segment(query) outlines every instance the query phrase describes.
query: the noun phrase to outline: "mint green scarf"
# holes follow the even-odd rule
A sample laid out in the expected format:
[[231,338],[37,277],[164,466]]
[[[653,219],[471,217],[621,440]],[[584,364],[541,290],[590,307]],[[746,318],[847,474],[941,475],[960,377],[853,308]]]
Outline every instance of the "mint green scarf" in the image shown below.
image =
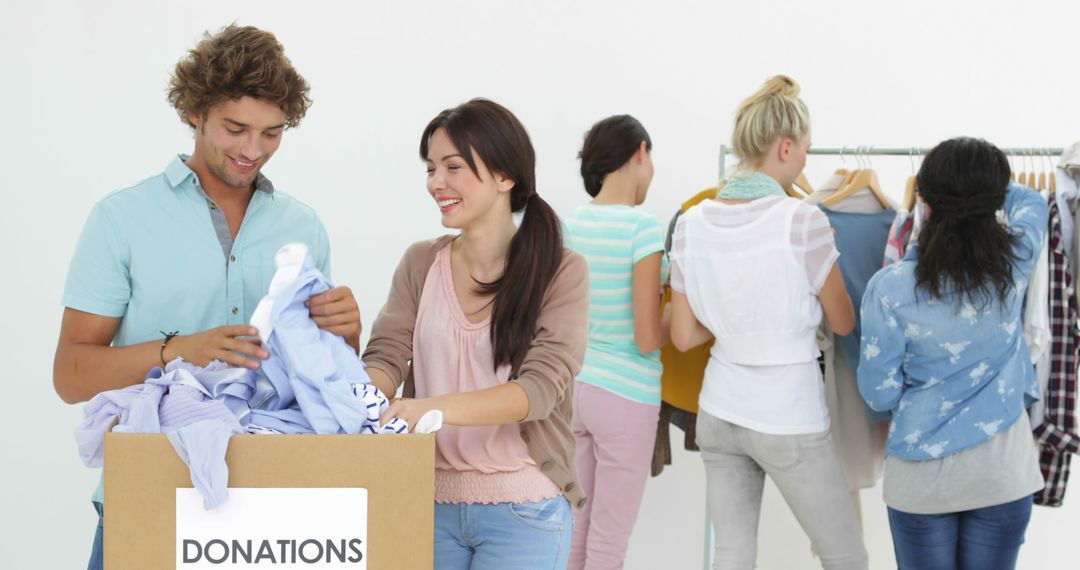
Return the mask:
[[748,171],[734,175],[719,193],[717,197],[721,199],[750,200],[771,196],[788,196],[776,180],[760,172],[754,171]]

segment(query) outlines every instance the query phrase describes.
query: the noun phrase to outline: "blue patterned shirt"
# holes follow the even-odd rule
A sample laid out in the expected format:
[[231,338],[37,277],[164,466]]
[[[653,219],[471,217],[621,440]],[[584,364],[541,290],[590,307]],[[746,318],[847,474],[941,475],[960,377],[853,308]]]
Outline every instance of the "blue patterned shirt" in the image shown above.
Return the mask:
[[1019,238],[1016,248],[1018,259],[1013,268],[1014,285],[1003,305],[996,296],[984,303],[961,300],[951,294],[935,300],[923,292],[915,293],[915,270],[918,259],[918,247],[912,247],[903,260],[877,272],[866,287],[861,309],[862,328],[858,388],[871,409],[893,413],[885,454],[908,460],[936,459],[981,444],[1016,422],[1024,406],[1039,398],[1033,366],[1023,334],[1022,311],[1026,288],[1048,229],[1048,203],[1035,191],[1010,183],[1004,209],[1008,225]]

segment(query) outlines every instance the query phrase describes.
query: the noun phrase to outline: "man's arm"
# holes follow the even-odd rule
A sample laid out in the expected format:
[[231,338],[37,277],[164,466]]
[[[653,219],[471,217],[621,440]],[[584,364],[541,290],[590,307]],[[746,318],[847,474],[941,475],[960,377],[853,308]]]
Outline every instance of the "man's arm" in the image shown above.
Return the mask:
[[110,346],[121,321],[120,317],[107,317],[65,307],[54,363],[54,389],[67,404],[87,401],[102,392],[125,387],[142,382],[151,368],[180,356],[195,365],[204,366],[216,358],[235,366],[258,368],[258,359],[269,357],[256,339],[242,337],[257,335],[256,328],[246,325],[223,326],[194,334],[174,337],[162,352],[161,345],[163,339],[122,347]]
[[161,343],[150,342],[123,347],[113,348],[109,346],[121,322],[120,318],[106,317],[65,307],[57,348],[54,359],[53,378],[54,388],[66,403],[76,403],[88,400],[100,392],[125,387],[139,382],[158,360],[157,350]]

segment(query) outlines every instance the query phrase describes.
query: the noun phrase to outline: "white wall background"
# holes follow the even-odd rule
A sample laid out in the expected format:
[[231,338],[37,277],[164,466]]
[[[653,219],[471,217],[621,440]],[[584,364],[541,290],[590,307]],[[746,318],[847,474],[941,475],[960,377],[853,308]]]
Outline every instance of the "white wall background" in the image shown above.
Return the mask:
[[[398,258],[409,242],[440,234],[439,215],[425,191],[423,168],[416,155],[420,129],[436,112],[474,96],[489,96],[514,110],[530,130],[537,149],[539,190],[562,213],[585,201],[575,159],[584,132],[595,120],[624,111],[638,116],[653,136],[656,174],[646,208],[667,219],[683,199],[716,182],[718,145],[728,138],[736,104],[771,74],[788,73],[800,81],[814,118],[815,145],[929,146],[952,135],[978,135],[1004,146],[1064,146],[1080,138],[1076,36],[1080,6],[1072,1],[839,2],[608,1],[333,3],[192,1],[180,4],[113,0],[24,2],[5,0],[0,11],[0,190],[0,237],[6,245],[0,293],[4,405],[0,414],[0,566],[7,568],[78,568],[84,566],[96,520],[87,500],[98,475],[79,463],[72,435],[82,409],[61,403],[50,385],[63,282],[78,232],[93,203],[106,193],[160,171],[176,152],[191,152],[191,135],[163,100],[169,71],[202,32],[234,21],[273,30],[313,89],[315,103],[302,127],[290,133],[266,171],[280,188],[312,204],[321,214],[333,241],[335,280],[355,288],[367,324],[380,308]],[[699,456],[676,450],[675,465],[649,484],[626,568],[701,568],[704,478]],[[1080,488],[1061,510],[1036,509],[1020,568],[1067,564],[1080,524]],[[774,489],[768,488],[760,532],[761,569],[815,568],[806,538]],[[864,508],[873,569],[894,565],[880,490],[865,492]],[[888,193],[898,198],[911,167],[904,157],[873,160]],[[808,173],[816,183],[841,164],[836,157],[811,157]]]

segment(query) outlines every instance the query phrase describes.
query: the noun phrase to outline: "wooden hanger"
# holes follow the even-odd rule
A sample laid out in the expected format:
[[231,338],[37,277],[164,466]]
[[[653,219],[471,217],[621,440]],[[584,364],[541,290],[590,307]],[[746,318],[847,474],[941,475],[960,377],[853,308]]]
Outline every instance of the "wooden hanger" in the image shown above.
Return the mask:
[[791,197],[802,200],[806,198],[815,191],[813,189],[804,173],[800,172],[797,178],[791,187],[785,189],[786,193]]
[[804,172],[800,172],[794,184],[807,195],[812,194],[814,190],[806,176]]
[[1053,167],[1048,155],[1044,151],[1041,155],[1041,171],[1039,175],[1039,191],[1049,190],[1049,183],[1054,177]]
[[1048,153],[1047,157],[1047,161],[1050,165],[1050,174],[1046,177],[1051,178],[1047,181],[1049,182],[1050,192],[1052,194],[1057,192],[1057,165],[1054,164],[1054,160],[1053,160]]
[[916,200],[916,176],[909,176],[905,184],[905,192],[902,207],[909,212],[913,211]]
[[838,189],[844,187],[847,181],[851,179],[852,173],[851,171],[845,168],[839,168],[834,171],[834,177],[841,177],[841,181],[834,189]]
[[841,183],[837,188],[837,190],[844,188],[849,184],[850,184],[854,177],[861,169],[853,169],[855,170],[845,171],[844,179]]
[[869,188],[882,207],[886,209],[891,208],[891,204],[889,203],[882,190],[875,171],[871,169],[861,169],[854,172],[850,182],[846,185],[842,187],[835,193],[827,198],[822,202],[826,207],[830,207],[865,188]]
[[1020,184],[1036,190],[1037,181],[1037,177],[1034,171],[1034,164],[1031,158],[1030,151],[1027,156],[1028,161],[1024,168],[1028,169],[1021,175],[1023,180]]

